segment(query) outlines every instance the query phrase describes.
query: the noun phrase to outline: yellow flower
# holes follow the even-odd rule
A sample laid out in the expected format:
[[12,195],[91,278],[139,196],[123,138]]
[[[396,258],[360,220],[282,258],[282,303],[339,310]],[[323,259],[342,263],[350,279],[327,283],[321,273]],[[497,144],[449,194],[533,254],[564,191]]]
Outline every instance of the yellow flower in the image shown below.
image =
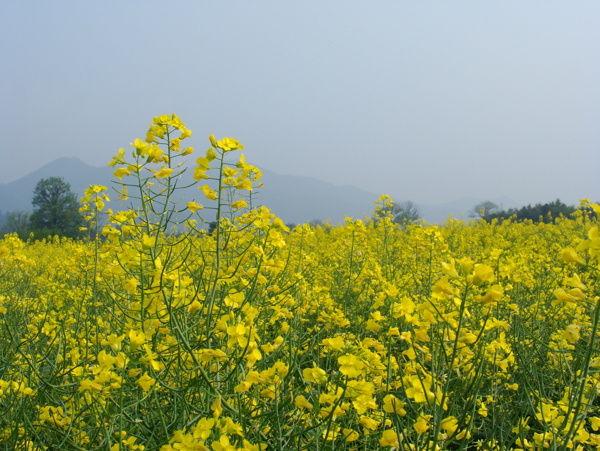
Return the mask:
[[115,360],[115,365],[120,369],[124,369],[127,365],[129,362],[129,360],[123,352],[119,352],[116,357]]
[[368,416],[361,416],[359,422],[359,423],[363,425],[368,429],[372,431],[377,429],[379,426],[381,422],[375,419]]
[[551,304],[554,306],[563,303],[574,303],[578,301],[586,298],[585,294],[578,288],[574,288],[568,291],[562,288],[556,288],[553,293],[556,298]]
[[227,355],[223,351],[219,349],[203,349],[196,351],[195,355],[200,362],[207,363],[213,360],[219,361],[223,361],[227,359]]
[[344,341],[343,337],[339,336],[335,336],[337,337],[324,339],[321,341],[321,345],[325,346],[331,350],[334,351],[339,351],[343,349],[345,345],[345,341]]
[[239,173],[239,169],[235,169],[231,167],[227,166],[223,168],[223,175],[226,177],[232,177],[238,174]]
[[147,344],[143,345],[145,352],[146,350],[146,354],[145,356],[140,358],[140,361],[146,363],[150,363],[150,364],[155,371],[159,371],[162,369],[162,365],[156,360],[158,356],[157,354],[153,352]]
[[187,203],[187,208],[189,209],[191,213],[195,213],[195,212],[204,208],[201,204],[192,201]]
[[215,418],[206,419],[208,418],[201,418],[198,422],[194,428],[191,431],[194,437],[195,438],[205,440],[209,438],[211,434],[212,429],[215,425]]
[[486,417],[488,416],[488,411],[487,407],[483,401],[480,401],[480,405],[478,411],[479,415]]
[[[217,147],[222,149],[223,151],[242,150],[244,149],[244,146],[239,143],[239,141],[232,138],[226,137],[216,142],[216,146],[213,143],[213,146]],[[211,142],[212,144],[214,141],[214,137],[212,137]]]
[[316,366],[316,365],[313,361],[313,368],[305,368],[302,373],[305,381],[318,384],[322,384],[327,382],[327,373],[322,369]]
[[411,346],[406,350],[401,353],[406,356],[409,360],[415,360],[416,358],[416,354],[415,350],[413,346]]
[[192,313],[198,311],[202,309],[202,305],[198,300],[194,300],[189,306],[188,304],[188,313]]
[[373,319],[369,319],[367,322],[366,327],[367,330],[377,333],[378,332],[382,329],[382,326],[381,325],[377,323],[377,321]]
[[432,296],[437,299],[444,300],[452,299],[454,291],[454,289],[447,279],[447,277],[443,277],[434,284],[432,288]]
[[148,159],[149,159],[154,162],[167,161],[168,161],[168,156],[164,154],[164,153],[157,144],[153,144],[148,147],[147,153]]
[[442,272],[450,277],[455,278],[459,276],[458,272],[456,268],[454,259],[452,259],[450,263],[446,263],[442,262],[441,264],[442,268]]
[[240,347],[245,348],[248,342],[248,336],[247,338],[248,328],[242,323],[240,323],[235,326],[231,326],[227,327],[227,334],[231,337],[228,339],[227,346],[230,347],[232,346],[237,343]]
[[78,390],[80,392],[88,390],[93,390],[98,392],[102,391],[103,387],[102,385],[98,383],[88,379],[87,379],[80,381],[80,386]]
[[350,377],[357,377],[361,375],[363,371],[364,367],[364,363],[358,358],[352,354],[346,354],[338,358],[338,362],[340,366],[339,370],[341,373]]
[[561,256],[565,262],[570,263],[577,263],[583,265],[585,264],[585,260],[580,256],[578,254],[575,249],[571,248],[572,247],[567,247],[561,251]]
[[139,284],[139,282],[136,278],[132,277],[123,282],[123,286],[128,292],[132,294],[136,294],[137,292],[137,288]]
[[352,442],[357,440],[360,438],[360,434],[356,431],[352,429],[344,428],[342,431],[346,442]]
[[299,395],[295,397],[294,403],[297,408],[304,409],[312,410],[313,408],[313,404],[312,404],[306,400],[306,399],[303,395]]
[[170,177],[173,172],[173,168],[162,167],[157,171],[153,171],[154,173],[154,178],[165,178]]
[[424,403],[428,400],[432,400],[435,396],[433,392],[430,390],[431,384],[431,377],[425,377],[417,375],[413,375],[405,377],[408,386],[405,389],[406,395],[410,398],[415,400],[415,402]]
[[429,421],[432,417],[432,415],[426,415],[420,414],[418,420],[413,425],[413,427],[418,434],[420,434],[424,433],[430,428]]
[[216,200],[217,198],[217,192],[211,188],[207,185],[202,185],[204,186],[197,188],[201,190],[202,190],[206,198],[210,200]]
[[129,341],[131,346],[136,347],[143,345],[146,341],[146,336],[144,332],[143,331],[131,329],[128,333]]
[[398,448],[399,446],[399,439],[398,435],[396,431],[391,429],[388,429],[383,431],[381,439],[379,441],[380,446],[384,447],[387,446]]
[[577,342],[580,337],[580,333],[581,325],[571,324],[566,327],[564,332],[563,333],[563,338],[567,340],[569,343],[573,344]]
[[125,337],[125,335],[123,334],[119,336],[113,334],[108,335],[106,338],[101,340],[101,344],[104,345],[108,345],[115,351],[119,351],[121,348],[121,344]]
[[237,448],[231,444],[229,439],[227,435],[221,435],[218,442],[216,442],[216,441],[212,443],[212,447],[214,451],[237,451]]
[[596,430],[600,429],[600,417],[593,416],[595,417],[589,417],[588,420],[590,423],[591,428],[595,431],[598,431]]
[[156,244],[156,237],[147,235],[148,234],[144,234],[142,238],[142,245],[144,249],[149,249],[155,246]]
[[395,413],[404,417],[407,413],[404,407],[404,403],[395,396],[391,394],[389,394],[384,397],[383,402],[384,402],[383,407],[383,411],[390,413]]
[[504,291],[501,285],[496,284],[490,287],[488,291],[484,296],[480,296],[476,299],[478,303],[486,304],[500,300],[504,293]]
[[97,359],[100,366],[109,369],[111,369],[113,365],[114,365],[116,361],[115,357],[108,354],[103,350],[98,354]]
[[466,343],[471,344],[476,342],[477,340],[477,335],[474,334],[470,332],[463,332],[458,341],[460,343]]
[[400,332],[398,327],[390,327],[388,330],[387,335],[391,337],[392,336],[400,336]]
[[115,171],[113,175],[119,179],[122,179],[123,176],[128,176],[132,173],[126,168],[121,167],[116,170]]
[[236,209],[247,208],[248,206],[247,202],[243,199],[239,199],[239,200],[232,203],[231,206],[232,208]]
[[573,288],[578,288],[581,290],[586,290],[587,288],[585,284],[583,284],[578,274],[573,274],[573,276],[569,278],[568,277],[565,281],[567,285]]
[[145,157],[148,155],[147,150],[149,148],[149,144],[137,138],[133,141],[135,142],[129,144],[134,147],[137,154],[141,156]]
[[213,412],[214,417],[217,418],[222,414],[222,405],[221,396],[218,396],[215,400],[211,405],[211,409]]
[[149,376],[147,372],[144,372],[144,374],[138,378],[138,380],[134,383],[139,386],[146,392],[155,384],[155,380],[151,377]]
[[476,264],[474,271],[470,277],[469,277],[474,285],[480,285],[486,282],[491,282],[495,279],[493,270],[490,266],[483,264]]
[[109,167],[114,167],[118,164],[125,164],[125,158],[124,160],[125,152],[124,148],[120,148],[117,155],[112,158],[114,159],[110,162],[108,164]]
[[251,180],[247,179],[248,178],[244,178],[242,179],[238,179],[234,185],[236,189],[241,190],[253,191],[253,186]]
[[464,258],[456,260],[456,263],[458,263],[460,270],[461,275],[466,275],[470,273],[472,269],[474,264],[473,260],[467,257],[464,257]]
[[441,425],[442,429],[443,429],[450,434],[453,434],[456,430],[458,426],[458,420],[453,416],[449,416],[451,417],[447,417],[442,420]]
[[235,434],[243,437],[243,430],[242,426],[238,423],[234,422],[230,417],[224,417],[219,420],[219,428],[221,433],[228,434]]

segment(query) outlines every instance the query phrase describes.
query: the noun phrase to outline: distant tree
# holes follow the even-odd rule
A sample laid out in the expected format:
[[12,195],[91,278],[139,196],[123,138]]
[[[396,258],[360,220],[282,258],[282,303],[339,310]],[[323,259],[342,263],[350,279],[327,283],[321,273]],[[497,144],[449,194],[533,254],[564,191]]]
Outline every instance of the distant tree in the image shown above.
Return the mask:
[[576,207],[567,205],[562,202],[557,198],[555,201],[543,204],[538,203],[534,205],[529,204],[518,209],[512,208],[505,211],[503,210],[484,215],[483,219],[489,222],[494,219],[502,220],[512,218],[518,222],[529,220],[533,222],[537,222],[552,223],[556,218],[563,217],[568,217],[576,211]]
[[82,237],[82,233],[80,229],[84,224],[84,220],[82,215],[79,211],[80,205],[75,195],[71,190],[70,185],[61,178],[53,177],[39,180],[34,190],[32,202],[33,207],[33,211],[30,217],[30,223],[31,229],[35,236],[40,238],[52,235],[56,235],[74,238]]
[[16,233],[22,241],[28,239],[30,228],[30,213],[23,211],[12,211],[5,215],[1,226],[0,227],[0,238],[6,234],[11,233]]
[[389,207],[385,207],[380,210],[377,214],[378,216],[382,216],[390,214],[393,222],[397,224],[405,225],[409,223],[414,222],[420,219],[420,214],[417,206],[411,201],[407,201],[400,203],[394,203]]
[[207,231],[208,235],[212,235],[216,229],[217,227],[217,222],[215,221],[213,221],[208,224],[208,229]]
[[493,214],[499,211],[501,207],[497,204],[491,201],[487,200],[479,203],[472,208],[469,212],[469,217],[474,218],[483,218],[488,215]]
[[[592,207],[588,206],[581,206],[577,209],[579,210],[586,216],[591,220],[596,219],[600,216]],[[597,204],[595,205],[600,205],[600,201],[597,201],[593,203]]]
[[394,223],[402,224],[414,222],[420,219],[420,213],[417,206],[411,201],[406,201],[399,204],[394,204],[393,211],[392,210]]

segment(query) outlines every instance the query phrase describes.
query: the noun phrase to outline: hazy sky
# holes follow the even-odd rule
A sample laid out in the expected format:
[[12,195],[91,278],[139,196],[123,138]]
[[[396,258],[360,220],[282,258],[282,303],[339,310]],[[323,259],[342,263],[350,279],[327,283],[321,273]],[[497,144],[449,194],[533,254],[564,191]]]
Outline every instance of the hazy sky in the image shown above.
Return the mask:
[[176,112],[194,133],[190,141],[202,153],[208,146],[207,135],[236,137],[246,146],[246,161],[282,174],[310,175],[338,185],[351,184],[376,193],[427,204],[437,204],[469,196],[484,199],[511,198],[519,204],[562,200],[571,204],[586,196],[600,201],[600,1],[588,1],[334,1],[197,1],[34,1],[0,0],[0,151],[1,159],[0,184],[14,180],[57,158],[75,156],[95,166],[105,165],[120,147],[127,147],[137,137],[143,138],[153,116]]

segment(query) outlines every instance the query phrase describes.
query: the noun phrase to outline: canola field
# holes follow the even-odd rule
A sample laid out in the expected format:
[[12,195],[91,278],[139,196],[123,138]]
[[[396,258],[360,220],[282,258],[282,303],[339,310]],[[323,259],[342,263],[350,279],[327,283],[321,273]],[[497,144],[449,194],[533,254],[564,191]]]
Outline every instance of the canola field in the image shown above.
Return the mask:
[[[600,207],[585,200],[576,217],[550,223],[492,223],[449,220],[443,225],[412,224],[399,227],[384,213],[391,200],[384,195],[375,206],[374,219],[347,219],[344,225],[289,228],[265,207],[255,207],[261,172],[244,160],[242,144],[231,138],[210,139],[210,148],[188,169],[181,158],[195,150],[182,144],[192,134],[177,116],[156,116],[147,134],[114,157],[116,195],[108,187],[92,186],[85,193],[83,210],[93,239],[81,241],[57,239],[24,242],[8,234],[0,242],[0,448],[13,450],[373,450],[594,450],[600,443],[600,330],[600,238],[597,221]],[[186,203],[178,195],[181,171],[193,171],[199,198]],[[132,208],[112,211],[109,197],[118,197]]]

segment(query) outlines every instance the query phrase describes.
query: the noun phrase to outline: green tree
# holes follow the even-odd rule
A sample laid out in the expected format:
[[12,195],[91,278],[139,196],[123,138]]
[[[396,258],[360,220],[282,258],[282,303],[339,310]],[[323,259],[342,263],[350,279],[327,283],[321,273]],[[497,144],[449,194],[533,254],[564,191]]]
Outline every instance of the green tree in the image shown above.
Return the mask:
[[409,223],[414,222],[420,219],[420,214],[417,206],[411,201],[407,201],[400,203],[393,203],[391,207],[385,207],[379,212],[378,216],[382,216],[391,213],[392,221],[397,224],[404,225]]
[[84,224],[84,219],[79,211],[80,205],[75,195],[71,190],[70,185],[61,178],[55,177],[39,180],[34,190],[32,202],[33,206],[33,211],[30,217],[30,222],[31,228],[35,236],[40,238],[52,235],[56,235],[73,238],[83,237],[80,229]]
[[29,237],[30,223],[30,213],[23,211],[12,211],[5,215],[1,226],[0,227],[0,238],[6,234],[11,233],[17,233],[17,234],[21,240],[25,240]]
[[518,209],[512,208],[505,211],[504,210],[487,213],[482,218],[488,222],[494,219],[503,220],[511,218],[518,222],[529,220],[533,222],[553,223],[556,218],[563,217],[569,218],[577,209],[575,206],[570,206],[565,204],[557,198],[555,201],[543,204],[538,203],[534,205],[529,204]]
[[414,222],[420,219],[420,213],[417,206],[411,201],[406,201],[399,204],[394,204],[393,216],[394,218],[393,220],[395,223],[402,224]]
[[472,208],[469,212],[469,217],[474,218],[485,218],[485,217],[496,213],[500,211],[501,207],[497,204],[491,201],[487,200],[479,203]]

